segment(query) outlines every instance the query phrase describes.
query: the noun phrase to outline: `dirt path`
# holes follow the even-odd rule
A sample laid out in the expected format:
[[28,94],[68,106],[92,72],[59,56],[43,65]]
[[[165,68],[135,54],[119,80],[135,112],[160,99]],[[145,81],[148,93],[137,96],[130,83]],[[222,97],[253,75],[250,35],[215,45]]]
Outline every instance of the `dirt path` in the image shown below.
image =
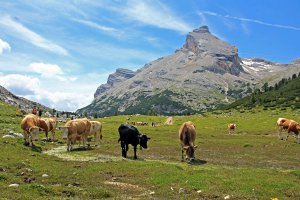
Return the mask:
[[67,161],[77,161],[96,162],[111,162],[120,161],[124,158],[101,154],[91,155],[92,153],[89,151],[77,151],[68,152],[66,151],[67,147],[65,146],[60,146],[47,151],[44,151],[43,153],[48,155],[52,155]]

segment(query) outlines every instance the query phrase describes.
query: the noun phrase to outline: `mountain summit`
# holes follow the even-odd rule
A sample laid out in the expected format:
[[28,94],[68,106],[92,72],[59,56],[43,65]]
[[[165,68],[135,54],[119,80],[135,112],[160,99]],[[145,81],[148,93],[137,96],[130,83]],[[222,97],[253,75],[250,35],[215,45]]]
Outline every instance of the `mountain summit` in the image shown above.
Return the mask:
[[210,109],[223,104],[227,104],[235,100],[252,93],[253,89],[260,86],[263,81],[277,80],[283,77],[288,77],[296,71],[300,71],[300,65],[295,63],[287,64],[281,64],[275,63],[261,59],[241,59],[238,54],[238,49],[222,40],[211,34],[207,26],[203,26],[194,30],[187,35],[185,44],[170,55],[162,57],[147,64],[135,72],[124,69],[117,69],[116,72],[110,75],[106,84],[100,85],[95,93],[95,98],[91,104],[77,111],[80,113],[87,113],[91,114],[96,113],[100,116],[120,114],[134,114],[136,113],[145,114],[153,113],[171,115],[169,114],[188,114]]

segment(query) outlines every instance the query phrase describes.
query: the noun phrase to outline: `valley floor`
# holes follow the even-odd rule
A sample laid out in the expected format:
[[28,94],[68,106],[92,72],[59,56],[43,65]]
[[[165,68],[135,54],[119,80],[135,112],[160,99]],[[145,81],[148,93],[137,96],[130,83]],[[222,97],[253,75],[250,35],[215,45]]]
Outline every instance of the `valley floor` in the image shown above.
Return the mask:
[[[295,143],[295,139],[291,137],[286,141],[278,140],[275,124],[278,117],[285,117],[300,121],[299,113],[288,111],[258,111],[234,112],[217,112],[208,114],[204,116],[194,116],[174,117],[174,125],[146,126],[138,126],[139,131],[151,137],[148,150],[138,150],[138,160],[133,160],[133,148],[129,148],[128,159],[122,159],[117,129],[120,124],[127,121],[127,116],[119,116],[99,119],[103,124],[103,139],[99,147],[95,147],[92,138],[91,147],[86,149],[76,146],[72,152],[67,152],[65,144],[38,141],[33,148],[23,146],[23,138],[1,138],[11,130],[15,132],[21,132],[19,125],[21,118],[16,118],[8,111],[0,115],[0,152],[0,179],[1,199],[144,199],[269,199],[273,198],[284,199],[300,199],[300,144]],[[178,138],[178,129],[183,122],[190,120],[196,124],[197,138],[196,161],[190,164],[180,161],[181,153]],[[129,121],[138,121],[164,123],[167,117],[145,116],[132,116]],[[228,135],[227,124],[232,122],[239,124],[235,135]],[[57,132],[57,139],[62,142],[61,133]],[[20,186],[9,187],[9,185],[16,183]]]

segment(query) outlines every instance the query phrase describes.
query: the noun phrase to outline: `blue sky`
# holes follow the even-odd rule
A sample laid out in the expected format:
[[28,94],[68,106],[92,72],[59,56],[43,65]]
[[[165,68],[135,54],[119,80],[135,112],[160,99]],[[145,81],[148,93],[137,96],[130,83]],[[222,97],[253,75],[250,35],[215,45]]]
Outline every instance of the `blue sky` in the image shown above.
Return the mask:
[[0,84],[16,94],[60,110],[73,111],[88,104],[92,101],[94,92],[99,85],[105,83],[109,74],[114,72],[118,68],[126,68],[134,70],[153,60],[170,54],[183,45],[188,32],[203,25],[208,25],[213,34],[238,48],[240,57],[247,58],[258,57],[277,62],[288,63],[300,56],[300,11],[300,2],[296,0],[277,1],[269,0],[176,0],[72,0],[61,1],[57,0],[18,0],[12,1],[0,0]]

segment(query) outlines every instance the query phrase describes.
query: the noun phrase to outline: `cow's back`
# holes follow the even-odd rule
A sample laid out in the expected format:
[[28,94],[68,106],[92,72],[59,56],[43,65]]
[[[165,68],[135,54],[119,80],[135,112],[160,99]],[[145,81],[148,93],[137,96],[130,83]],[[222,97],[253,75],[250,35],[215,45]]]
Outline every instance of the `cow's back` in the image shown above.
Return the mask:
[[21,124],[21,128],[24,130],[26,130],[30,128],[31,127],[37,126],[39,124],[38,122],[38,118],[37,116],[32,114],[29,114],[27,115],[22,119]]
[[77,120],[72,120],[68,122],[67,122],[65,126],[70,126],[69,131],[70,131],[69,134],[73,134],[75,133],[79,135],[86,134],[88,134],[90,130],[91,124],[88,119],[75,119]]
[[118,128],[120,139],[118,140],[124,141],[128,144],[138,143],[138,135],[140,135],[139,131],[134,127],[128,124],[121,124],[119,128]]
[[179,130],[179,138],[182,144],[184,144],[184,146],[194,144],[196,137],[196,133],[194,124],[192,122],[188,121],[188,122],[183,123]]

